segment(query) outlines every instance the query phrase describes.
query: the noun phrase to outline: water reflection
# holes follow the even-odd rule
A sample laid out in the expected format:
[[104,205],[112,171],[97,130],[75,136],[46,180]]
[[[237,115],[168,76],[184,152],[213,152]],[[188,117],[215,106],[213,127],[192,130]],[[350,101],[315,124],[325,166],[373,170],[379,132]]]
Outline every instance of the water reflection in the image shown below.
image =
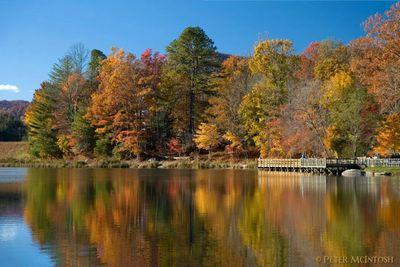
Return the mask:
[[[0,229],[5,229],[1,219],[13,217],[22,219],[32,232],[30,237],[40,249],[32,257],[47,255],[54,264],[65,266],[93,266],[97,265],[122,266],[265,266],[271,265],[310,266],[316,265],[315,258],[322,255],[339,256],[373,255],[393,257],[400,262],[400,178],[343,178],[294,174],[231,170],[167,170],[85,169],[28,169],[25,178],[11,182],[0,183]],[[10,240],[0,240],[0,247],[10,247]],[[0,258],[5,253],[0,248]]]

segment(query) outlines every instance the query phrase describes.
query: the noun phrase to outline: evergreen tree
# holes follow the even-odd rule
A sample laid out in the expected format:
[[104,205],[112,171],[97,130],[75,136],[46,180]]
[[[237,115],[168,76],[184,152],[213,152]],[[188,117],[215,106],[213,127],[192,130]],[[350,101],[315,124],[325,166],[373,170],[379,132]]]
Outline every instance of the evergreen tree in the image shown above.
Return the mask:
[[188,118],[183,122],[187,123],[184,135],[186,142],[192,143],[193,134],[195,133],[196,125],[200,122],[201,116],[208,105],[208,99],[211,88],[209,82],[211,74],[218,70],[220,64],[220,60],[215,46],[213,42],[200,27],[188,27],[182,33],[179,38],[175,40],[166,48],[168,61],[167,72],[170,72],[169,77],[173,80],[179,80],[179,82],[170,82],[171,87],[167,88],[174,94],[179,94],[178,102],[175,102],[175,108],[174,113],[183,113]]
[[28,134],[30,148],[32,155],[43,158],[52,157],[57,157],[61,156],[61,152],[57,144],[57,132],[54,126],[54,119],[55,121],[54,113],[56,104],[54,96],[55,91],[53,85],[47,82],[41,83],[41,88],[36,91],[32,103],[28,108],[24,119],[29,129]]
[[72,128],[72,134],[74,141],[75,149],[77,153],[82,154],[88,155],[92,154],[94,148],[96,143],[95,129],[85,117],[86,113],[86,109],[82,107],[75,113],[73,122],[71,126]]
[[99,73],[101,66],[102,61],[105,59],[106,59],[106,55],[101,51],[96,49],[93,49],[91,52],[91,56],[90,61],[88,65],[88,79],[93,82],[95,82]]

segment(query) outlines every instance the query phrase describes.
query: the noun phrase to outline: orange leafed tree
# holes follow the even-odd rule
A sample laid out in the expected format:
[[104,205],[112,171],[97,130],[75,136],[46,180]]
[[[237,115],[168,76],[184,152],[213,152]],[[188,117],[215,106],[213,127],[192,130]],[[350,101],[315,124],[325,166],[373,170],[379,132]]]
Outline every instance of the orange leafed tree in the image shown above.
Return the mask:
[[378,145],[375,149],[375,152],[379,153],[385,156],[392,154],[399,153],[400,151],[400,113],[394,113],[396,114],[389,115],[383,125],[380,129],[377,137]]
[[151,94],[152,90],[149,86],[141,86],[142,82],[140,75],[140,64],[133,54],[126,53],[122,50],[113,49],[112,53],[103,63],[98,77],[100,84],[99,89],[92,97],[92,104],[88,111],[88,117],[96,128],[97,134],[108,136],[119,148],[119,152],[136,155],[138,156],[142,152],[143,142],[145,141],[146,127],[149,111],[148,98]]
[[351,63],[351,67],[361,81],[367,86],[369,90],[376,98],[381,108],[382,114],[390,114],[400,111],[400,14],[400,3],[395,3],[384,15],[378,14],[368,19],[365,25],[366,36],[358,39],[351,43],[352,53],[353,57]]

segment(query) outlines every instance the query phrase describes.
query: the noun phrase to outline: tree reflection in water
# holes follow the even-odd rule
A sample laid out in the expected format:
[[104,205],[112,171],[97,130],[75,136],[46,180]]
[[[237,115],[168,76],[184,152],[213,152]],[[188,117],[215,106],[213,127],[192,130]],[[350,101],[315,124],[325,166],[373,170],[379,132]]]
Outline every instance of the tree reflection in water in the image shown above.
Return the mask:
[[337,256],[368,255],[391,256],[400,261],[400,184],[398,178],[353,178],[314,176],[295,174],[231,170],[181,170],[71,169],[29,169],[26,180],[24,217],[35,239],[57,264],[68,266],[108,265],[113,266],[256,266],[281,265],[310,266],[315,265],[315,257],[324,255]]

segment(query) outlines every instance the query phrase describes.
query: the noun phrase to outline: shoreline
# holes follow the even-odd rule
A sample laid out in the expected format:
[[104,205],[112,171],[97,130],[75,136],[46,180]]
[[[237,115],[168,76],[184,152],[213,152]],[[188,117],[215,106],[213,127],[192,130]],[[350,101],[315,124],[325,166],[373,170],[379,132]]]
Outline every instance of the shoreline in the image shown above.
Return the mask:
[[[10,158],[6,159],[0,159],[0,168],[10,168],[14,167],[29,168],[104,168],[108,169],[115,168],[146,169],[251,169],[255,170],[258,169],[257,159],[224,160],[218,159],[199,159],[165,160],[145,160],[141,161],[135,160],[96,159],[74,160],[67,160],[63,159],[53,160],[43,160],[21,159]],[[369,174],[368,176],[382,176],[389,173],[396,176],[400,174],[400,167],[368,167],[362,170]]]
[[363,170],[368,174],[369,173],[373,176],[379,176],[396,175],[400,175],[400,167],[368,167]]
[[21,160],[12,158],[10,159],[6,159],[0,160],[0,167],[16,167],[39,168],[121,168],[144,169],[257,169],[257,159],[252,159],[229,161],[196,159],[188,160],[150,160],[140,161],[136,160],[124,161],[106,159],[102,160]]

